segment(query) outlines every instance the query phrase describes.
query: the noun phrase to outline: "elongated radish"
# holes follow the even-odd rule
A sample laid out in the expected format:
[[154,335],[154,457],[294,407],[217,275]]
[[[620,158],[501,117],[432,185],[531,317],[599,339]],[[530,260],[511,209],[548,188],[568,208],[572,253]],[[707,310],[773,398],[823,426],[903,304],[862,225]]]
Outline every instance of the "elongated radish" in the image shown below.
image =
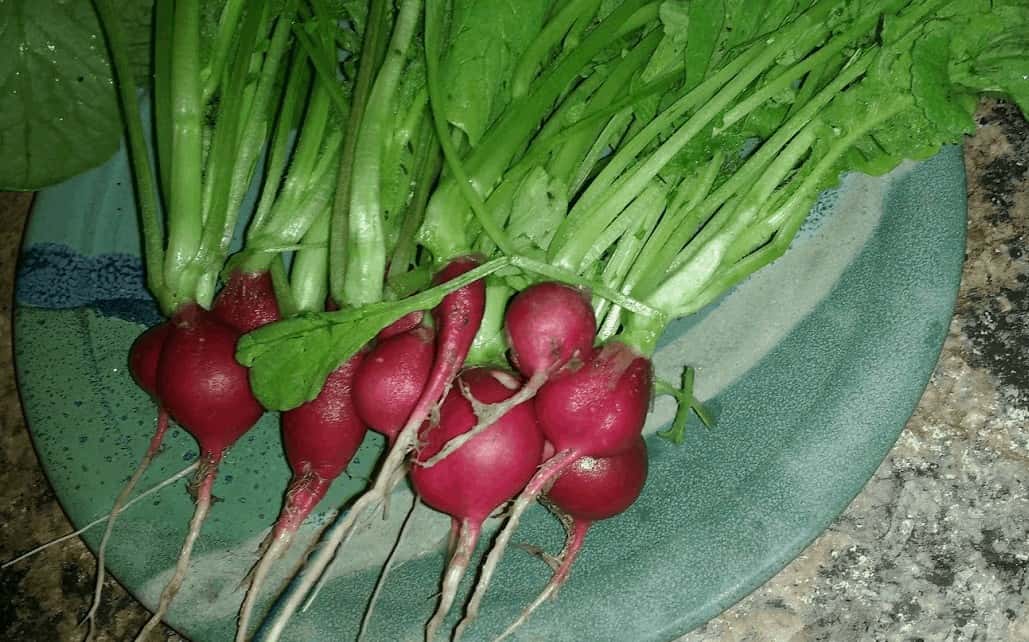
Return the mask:
[[296,532],[327,491],[333,481],[345,470],[365,436],[366,427],[355,411],[352,394],[353,382],[365,355],[359,353],[330,374],[321,392],[314,400],[283,414],[281,418],[283,445],[293,476],[285,494],[285,501],[279,517],[265,545],[262,557],[254,569],[251,582],[241,608],[236,637],[238,642],[246,640],[251,615],[267,575],[274,564],[288,549]]
[[541,388],[534,401],[539,422],[546,438],[555,448],[556,454],[544,463],[513,504],[508,520],[483,564],[480,577],[469,603],[465,617],[455,630],[455,640],[459,638],[477,616],[482,599],[523,513],[539,495],[576,460],[582,457],[609,457],[628,449],[640,435],[648,408],[651,390],[652,368],[649,360],[627,345],[619,342],[610,342],[594,353],[591,359],[578,367],[567,368],[549,381]]
[[[408,455],[416,445],[418,431],[453,380],[467,355],[482,318],[485,306],[485,284],[479,279],[445,296],[433,312],[437,330],[435,356],[432,371],[415,407],[390,449],[371,487],[355,501],[348,513],[337,521],[328,532],[318,553],[309,560],[308,567],[295,588],[282,603],[273,621],[268,624],[266,640],[273,642],[279,639],[289,619],[305,599],[306,594],[318,583],[335,555],[338,548],[351,534],[357,522],[365,513],[382,505],[399,479],[398,473],[402,470]],[[441,283],[450,280],[478,266],[480,261],[477,257],[467,256],[453,259],[437,273],[434,282]]]
[[173,574],[162,592],[157,609],[136,638],[143,641],[165,614],[183,582],[193,548],[211,504],[213,484],[218,466],[226,449],[256,423],[263,411],[250,389],[247,370],[235,361],[235,349],[240,333],[197,305],[190,303],[181,307],[171,320],[172,328],[163,346],[157,372],[157,396],[172,418],[196,438],[200,446],[199,467],[194,482],[196,508]]
[[433,332],[424,326],[418,326],[401,333],[392,335],[378,342],[369,352],[356,373],[353,390],[354,404],[358,414],[370,428],[385,435],[391,445],[411,414],[422,393],[432,367],[435,339]]
[[[439,606],[426,628],[426,640],[432,640],[453,604],[459,583],[466,570],[484,521],[496,508],[516,496],[533,475],[543,450],[543,439],[531,403],[524,402],[512,408],[483,432],[475,436],[450,456],[434,467],[413,466],[410,475],[415,490],[426,504],[449,515],[460,524],[457,544],[444,575]],[[474,427],[479,421],[476,412],[477,405],[497,403],[514,396],[521,383],[511,372],[475,368],[463,372],[441,406],[438,426],[426,422],[419,436],[423,444],[418,452],[420,457],[431,456],[450,440]]]
[[516,295],[511,302],[505,314],[504,321],[513,364],[528,380],[514,396],[499,403],[482,408],[478,414],[478,423],[470,430],[460,435],[441,449],[422,465],[431,466],[448,456],[464,443],[489,426],[510,408],[532,398],[551,376],[574,360],[580,363],[592,357],[596,326],[594,313],[587,295],[578,289],[557,282],[542,282],[531,286]]
[[496,640],[501,640],[509,636],[527,621],[534,611],[548,599],[553,598],[567,579],[572,566],[581,548],[587,532],[594,522],[612,517],[625,511],[641,494],[647,475],[648,461],[645,441],[641,435],[628,450],[613,456],[601,458],[583,457],[577,460],[557,479],[546,493],[545,499],[561,517],[567,531],[567,538],[552,578],[543,590],[512,624]]
[[280,311],[276,299],[270,270],[251,273],[238,270],[233,271],[225,285],[215,298],[211,310],[218,319],[244,333],[280,319]]

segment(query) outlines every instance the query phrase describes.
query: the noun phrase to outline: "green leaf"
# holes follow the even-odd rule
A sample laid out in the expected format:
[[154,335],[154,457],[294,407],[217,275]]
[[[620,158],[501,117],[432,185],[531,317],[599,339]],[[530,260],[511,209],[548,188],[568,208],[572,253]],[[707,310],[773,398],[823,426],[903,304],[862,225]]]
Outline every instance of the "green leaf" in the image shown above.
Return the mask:
[[455,0],[453,9],[447,53],[441,69],[446,97],[446,119],[464,131],[471,145],[476,145],[492,121],[510,101],[510,77],[521,56],[541,29],[550,4],[547,0]]
[[6,53],[0,57],[0,169],[0,189],[31,190],[53,184],[98,165],[112,155],[119,145],[121,122],[103,35],[92,3],[84,0],[34,0],[0,2],[0,41],[4,42]]
[[683,91],[689,91],[701,83],[706,76],[721,31],[725,20],[725,8],[723,0],[695,0],[689,4],[689,19],[687,45],[685,53],[685,60],[687,81]]
[[523,252],[529,249],[546,250],[568,209],[567,194],[567,187],[559,178],[551,178],[543,167],[536,167],[524,179],[517,190],[517,196],[514,200],[508,225],[507,231],[517,250]]
[[968,101],[958,100],[956,88],[951,85],[948,72],[949,46],[950,36],[945,33],[934,33],[919,39],[915,44],[912,51],[912,77],[911,90],[914,97],[929,119],[942,129],[956,133],[970,133],[974,131],[975,125],[971,112],[965,106]]

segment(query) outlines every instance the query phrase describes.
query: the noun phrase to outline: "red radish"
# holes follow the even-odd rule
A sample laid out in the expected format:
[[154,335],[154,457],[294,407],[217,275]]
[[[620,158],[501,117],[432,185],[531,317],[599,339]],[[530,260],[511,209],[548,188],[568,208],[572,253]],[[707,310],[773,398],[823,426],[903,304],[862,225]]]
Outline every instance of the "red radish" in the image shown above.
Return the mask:
[[612,517],[625,511],[641,494],[647,476],[648,462],[645,440],[641,435],[628,450],[610,457],[600,458],[584,457],[577,460],[556,480],[546,494],[546,500],[561,517],[567,531],[566,543],[558,559],[559,563],[549,583],[512,625],[507,628],[497,640],[505,639],[526,622],[534,611],[548,599],[554,597],[565,582],[584,541],[587,532],[594,522]]
[[161,351],[172,328],[171,323],[163,322],[150,328],[137,337],[130,349],[129,356],[129,370],[138,386],[152,397],[156,397],[157,391],[157,372]]
[[464,630],[477,616],[482,599],[496,569],[524,512],[541,493],[576,460],[582,457],[606,457],[618,454],[632,446],[641,433],[651,395],[652,371],[650,361],[625,344],[611,341],[595,353],[589,361],[564,369],[541,388],[534,401],[541,428],[546,438],[556,449],[556,454],[544,463],[513,504],[508,520],[483,564],[479,581],[471,598],[464,618],[455,631],[455,640],[460,638]]
[[377,338],[381,341],[400,334],[405,333],[422,325],[424,317],[424,311],[418,310],[407,314],[384,328],[378,333]]
[[87,638],[92,637],[97,611],[101,603],[105,573],[106,548],[112,534],[117,519],[135,487],[146,471],[159,450],[168,427],[168,415],[157,397],[158,367],[161,352],[172,329],[171,323],[163,322],[150,328],[137,337],[129,351],[129,370],[138,386],[157,401],[158,409],[156,429],[141,460],[116,498],[97,551],[97,569],[93,601],[85,618],[88,627]]
[[511,407],[533,398],[544,384],[562,368],[572,364],[580,364],[592,356],[596,326],[594,313],[587,296],[580,290],[555,282],[542,282],[528,287],[514,297],[505,314],[505,330],[511,350],[511,360],[528,381],[517,394],[504,402],[480,411],[478,424],[442,449],[423,465],[430,466],[448,456],[469,439],[488,427]]
[[[457,374],[466,357],[481,323],[485,308],[485,283],[480,279],[445,296],[432,313],[437,328],[434,363],[425,386],[407,421],[398,434],[370,488],[356,500],[345,517],[337,521],[326,535],[322,547],[309,561],[310,569],[282,603],[273,622],[268,627],[265,638],[270,641],[277,640],[281,635],[289,619],[320,580],[340,545],[350,536],[357,521],[369,510],[382,506],[400,479],[407,456],[415,448],[418,430],[431,413]],[[436,283],[446,282],[478,266],[482,262],[478,257],[467,256],[453,259],[433,278]]]
[[[412,484],[422,501],[461,522],[457,543],[444,576],[442,592],[437,611],[427,625],[426,640],[432,640],[449,611],[478,539],[483,522],[495,509],[518,494],[535,472],[543,449],[543,440],[531,403],[525,402],[512,408],[485,431],[470,440],[460,449],[433,467],[413,466],[410,473]],[[521,384],[513,374],[489,369],[470,369],[460,375],[457,387],[451,389],[440,409],[438,427],[427,421],[420,434],[423,444],[418,452],[420,456],[432,456],[451,439],[466,432],[478,423],[474,402],[489,404],[501,402],[511,397]]]
[[192,302],[181,307],[171,320],[172,328],[163,346],[157,372],[157,395],[163,406],[174,419],[197,439],[200,447],[200,466],[194,481],[196,508],[173,575],[162,592],[157,609],[138,635],[137,640],[144,640],[164,616],[183,582],[193,548],[211,504],[213,482],[224,451],[257,422],[263,411],[250,389],[247,370],[235,360],[235,347],[241,333]]
[[356,373],[353,389],[353,400],[358,415],[372,429],[385,435],[391,445],[409,417],[423,390],[433,364],[435,338],[431,330],[422,325],[379,341],[369,352]]
[[579,290],[557,282],[543,282],[531,286],[514,297],[505,315],[505,330],[511,350],[511,362],[527,378],[551,373],[573,359],[588,360],[592,354],[596,328],[594,313],[587,296]]
[[218,319],[244,333],[280,319],[280,312],[275,295],[271,273],[267,271],[250,273],[235,269],[215,299],[211,310]]
[[365,437],[366,427],[355,411],[352,394],[352,386],[365,355],[358,353],[329,375],[322,390],[315,399],[283,414],[281,420],[283,445],[293,476],[285,495],[285,502],[279,517],[265,545],[266,549],[252,573],[252,580],[240,612],[236,640],[245,641],[252,612],[264,582],[275,561],[288,550],[294,534],[325,494],[334,480],[345,470]]

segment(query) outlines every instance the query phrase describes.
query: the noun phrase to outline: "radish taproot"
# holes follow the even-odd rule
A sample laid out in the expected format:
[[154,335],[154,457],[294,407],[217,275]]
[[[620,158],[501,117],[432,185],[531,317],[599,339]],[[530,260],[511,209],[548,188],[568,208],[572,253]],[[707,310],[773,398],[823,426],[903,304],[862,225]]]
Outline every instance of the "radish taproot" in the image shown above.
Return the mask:
[[522,515],[549,485],[581,457],[610,457],[630,448],[641,433],[648,408],[651,393],[652,371],[651,361],[626,344],[613,341],[602,346],[588,361],[568,367],[547,382],[539,391],[534,402],[540,426],[547,440],[554,446],[557,453],[542,465],[512,505],[508,519],[482,566],[480,578],[470,599],[465,616],[454,632],[457,640],[477,616],[481,602]]
[[360,352],[330,374],[320,394],[313,400],[281,415],[283,447],[293,475],[285,494],[285,501],[279,517],[264,545],[262,557],[252,572],[252,579],[241,608],[236,637],[238,642],[246,640],[250,619],[266,577],[273,565],[288,549],[296,532],[328,490],[332,482],[345,470],[364,439],[367,427],[358,416],[354,407],[352,392],[355,376],[365,355]]
[[171,320],[172,329],[165,340],[157,370],[157,396],[172,418],[197,439],[200,449],[200,465],[193,483],[196,504],[194,514],[172,576],[162,591],[157,609],[139,633],[137,640],[144,640],[162,619],[181,586],[188,568],[192,550],[211,505],[213,484],[218,467],[226,449],[255,424],[264,411],[250,390],[247,370],[235,361],[235,349],[240,333],[194,303],[188,303],[178,310]]
[[[426,639],[432,640],[450,609],[477,542],[483,522],[493,511],[517,495],[533,475],[540,459],[543,447],[543,438],[530,401],[513,407],[486,430],[471,439],[449,457],[432,467],[412,466],[410,477],[415,491],[426,504],[452,517],[460,525],[457,541],[444,576],[438,608],[426,627]],[[427,421],[420,433],[421,446],[417,452],[417,457],[431,457],[451,439],[472,429],[479,421],[476,409],[482,404],[495,404],[511,398],[523,383],[512,373],[476,367],[462,373],[440,407],[438,426]]]
[[553,598],[567,579],[572,566],[583,544],[587,532],[594,522],[610,518],[622,513],[634,503],[641,493],[647,477],[648,460],[645,440],[641,435],[628,450],[612,456],[599,458],[583,457],[575,461],[552,485],[541,500],[546,502],[560,518],[567,532],[566,541],[551,579],[544,589],[522,613],[496,640],[505,639],[526,623],[534,611],[548,599]]
[[118,517],[134,489],[159,451],[168,427],[169,419],[166,411],[157,396],[158,368],[161,353],[172,328],[170,322],[163,322],[148,329],[139,335],[130,347],[128,363],[130,373],[137,385],[155,401],[158,411],[155,431],[142,458],[114,501],[109,518],[97,549],[97,568],[93,600],[84,621],[87,625],[87,638],[91,638],[95,627],[95,617],[101,603],[105,576],[106,550]]

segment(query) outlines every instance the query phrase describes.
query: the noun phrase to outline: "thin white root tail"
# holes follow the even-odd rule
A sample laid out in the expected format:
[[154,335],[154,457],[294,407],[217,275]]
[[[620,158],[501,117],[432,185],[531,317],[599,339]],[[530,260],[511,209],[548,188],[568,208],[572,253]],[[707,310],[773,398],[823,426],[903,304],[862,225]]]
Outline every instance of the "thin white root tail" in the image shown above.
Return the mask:
[[396,559],[397,553],[407,533],[414,512],[419,503],[419,498],[415,496],[404,520],[394,545],[387,559],[378,579],[362,620],[358,635],[358,642],[363,640],[369,627],[375,606],[389,574]]
[[166,585],[160,597],[157,609],[135,638],[136,642],[144,642],[151,633],[159,624],[167,612],[173,600],[181,587],[188,569],[193,548],[199,536],[201,528],[211,507],[212,496],[211,491],[216,471],[216,466],[212,466],[206,471],[198,489],[195,510],[189,526],[189,530],[178,559],[173,576]]
[[136,485],[146,471],[159,450],[168,426],[168,414],[163,410],[158,411],[157,426],[146,451],[129,480],[122,489],[115,501],[103,535],[98,548],[96,579],[92,604],[83,621],[88,625],[85,642],[91,642],[94,634],[95,624],[95,617],[102,600],[103,585],[105,576],[105,559],[106,549],[118,517]]
[[466,443],[495,424],[502,417],[513,408],[534,398],[540,389],[548,379],[548,373],[542,372],[536,374],[512,396],[501,402],[486,404],[475,399],[462,380],[458,380],[463,395],[472,405],[477,422],[471,429],[448,440],[436,454],[424,461],[416,464],[425,468],[430,468],[446,458]]
[[[328,566],[321,573],[314,587],[308,594],[303,604],[300,609],[301,613],[306,612],[314,602],[328,580]],[[383,510],[384,516],[394,489],[404,479],[404,468],[402,467],[395,472],[385,492],[385,496],[381,503]],[[351,531],[347,533],[343,539],[337,546],[337,550],[348,542],[349,540],[357,531],[356,526]],[[366,522],[361,526],[366,526],[370,522]]]
[[[50,547],[78,536],[109,519],[114,514],[114,510],[96,519],[77,530],[40,545],[0,565],[1,570],[43,551]],[[126,503],[118,511],[118,515],[136,503],[193,472],[199,464],[194,463],[165,480],[148,489]]]
[[[577,522],[567,529],[568,534],[564,548],[556,560],[559,564],[554,570],[554,574],[544,589],[522,612],[516,621],[511,624],[494,642],[499,642],[505,639],[526,623],[534,612],[547,600],[556,597],[558,591],[564,584],[569,576],[570,570],[582,546],[586,533],[590,526],[590,522]],[[556,559],[544,553],[549,559]]]
[[547,489],[550,483],[578,458],[578,454],[570,449],[556,454],[543,464],[514,502],[508,520],[497,537],[494,544],[481,568],[480,578],[469,601],[465,615],[456,628],[453,637],[454,642],[458,642],[467,628],[477,618],[482,599],[520,521],[521,517],[536,498]]
[[248,589],[240,610],[235,638],[236,642],[245,642],[253,612],[268,574],[275,563],[288,549],[292,541],[293,533],[286,531],[277,536],[273,534],[270,544],[263,553],[261,558],[249,575],[250,581]]
[[461,581],[466,571],[477,542],[479,533],[479,526],[464,519],[462,522],[458,544],[444,574],[439,604],[436,611],[426,626],[426,642],[432,642],[436,634],[446,618],[453,604]]

